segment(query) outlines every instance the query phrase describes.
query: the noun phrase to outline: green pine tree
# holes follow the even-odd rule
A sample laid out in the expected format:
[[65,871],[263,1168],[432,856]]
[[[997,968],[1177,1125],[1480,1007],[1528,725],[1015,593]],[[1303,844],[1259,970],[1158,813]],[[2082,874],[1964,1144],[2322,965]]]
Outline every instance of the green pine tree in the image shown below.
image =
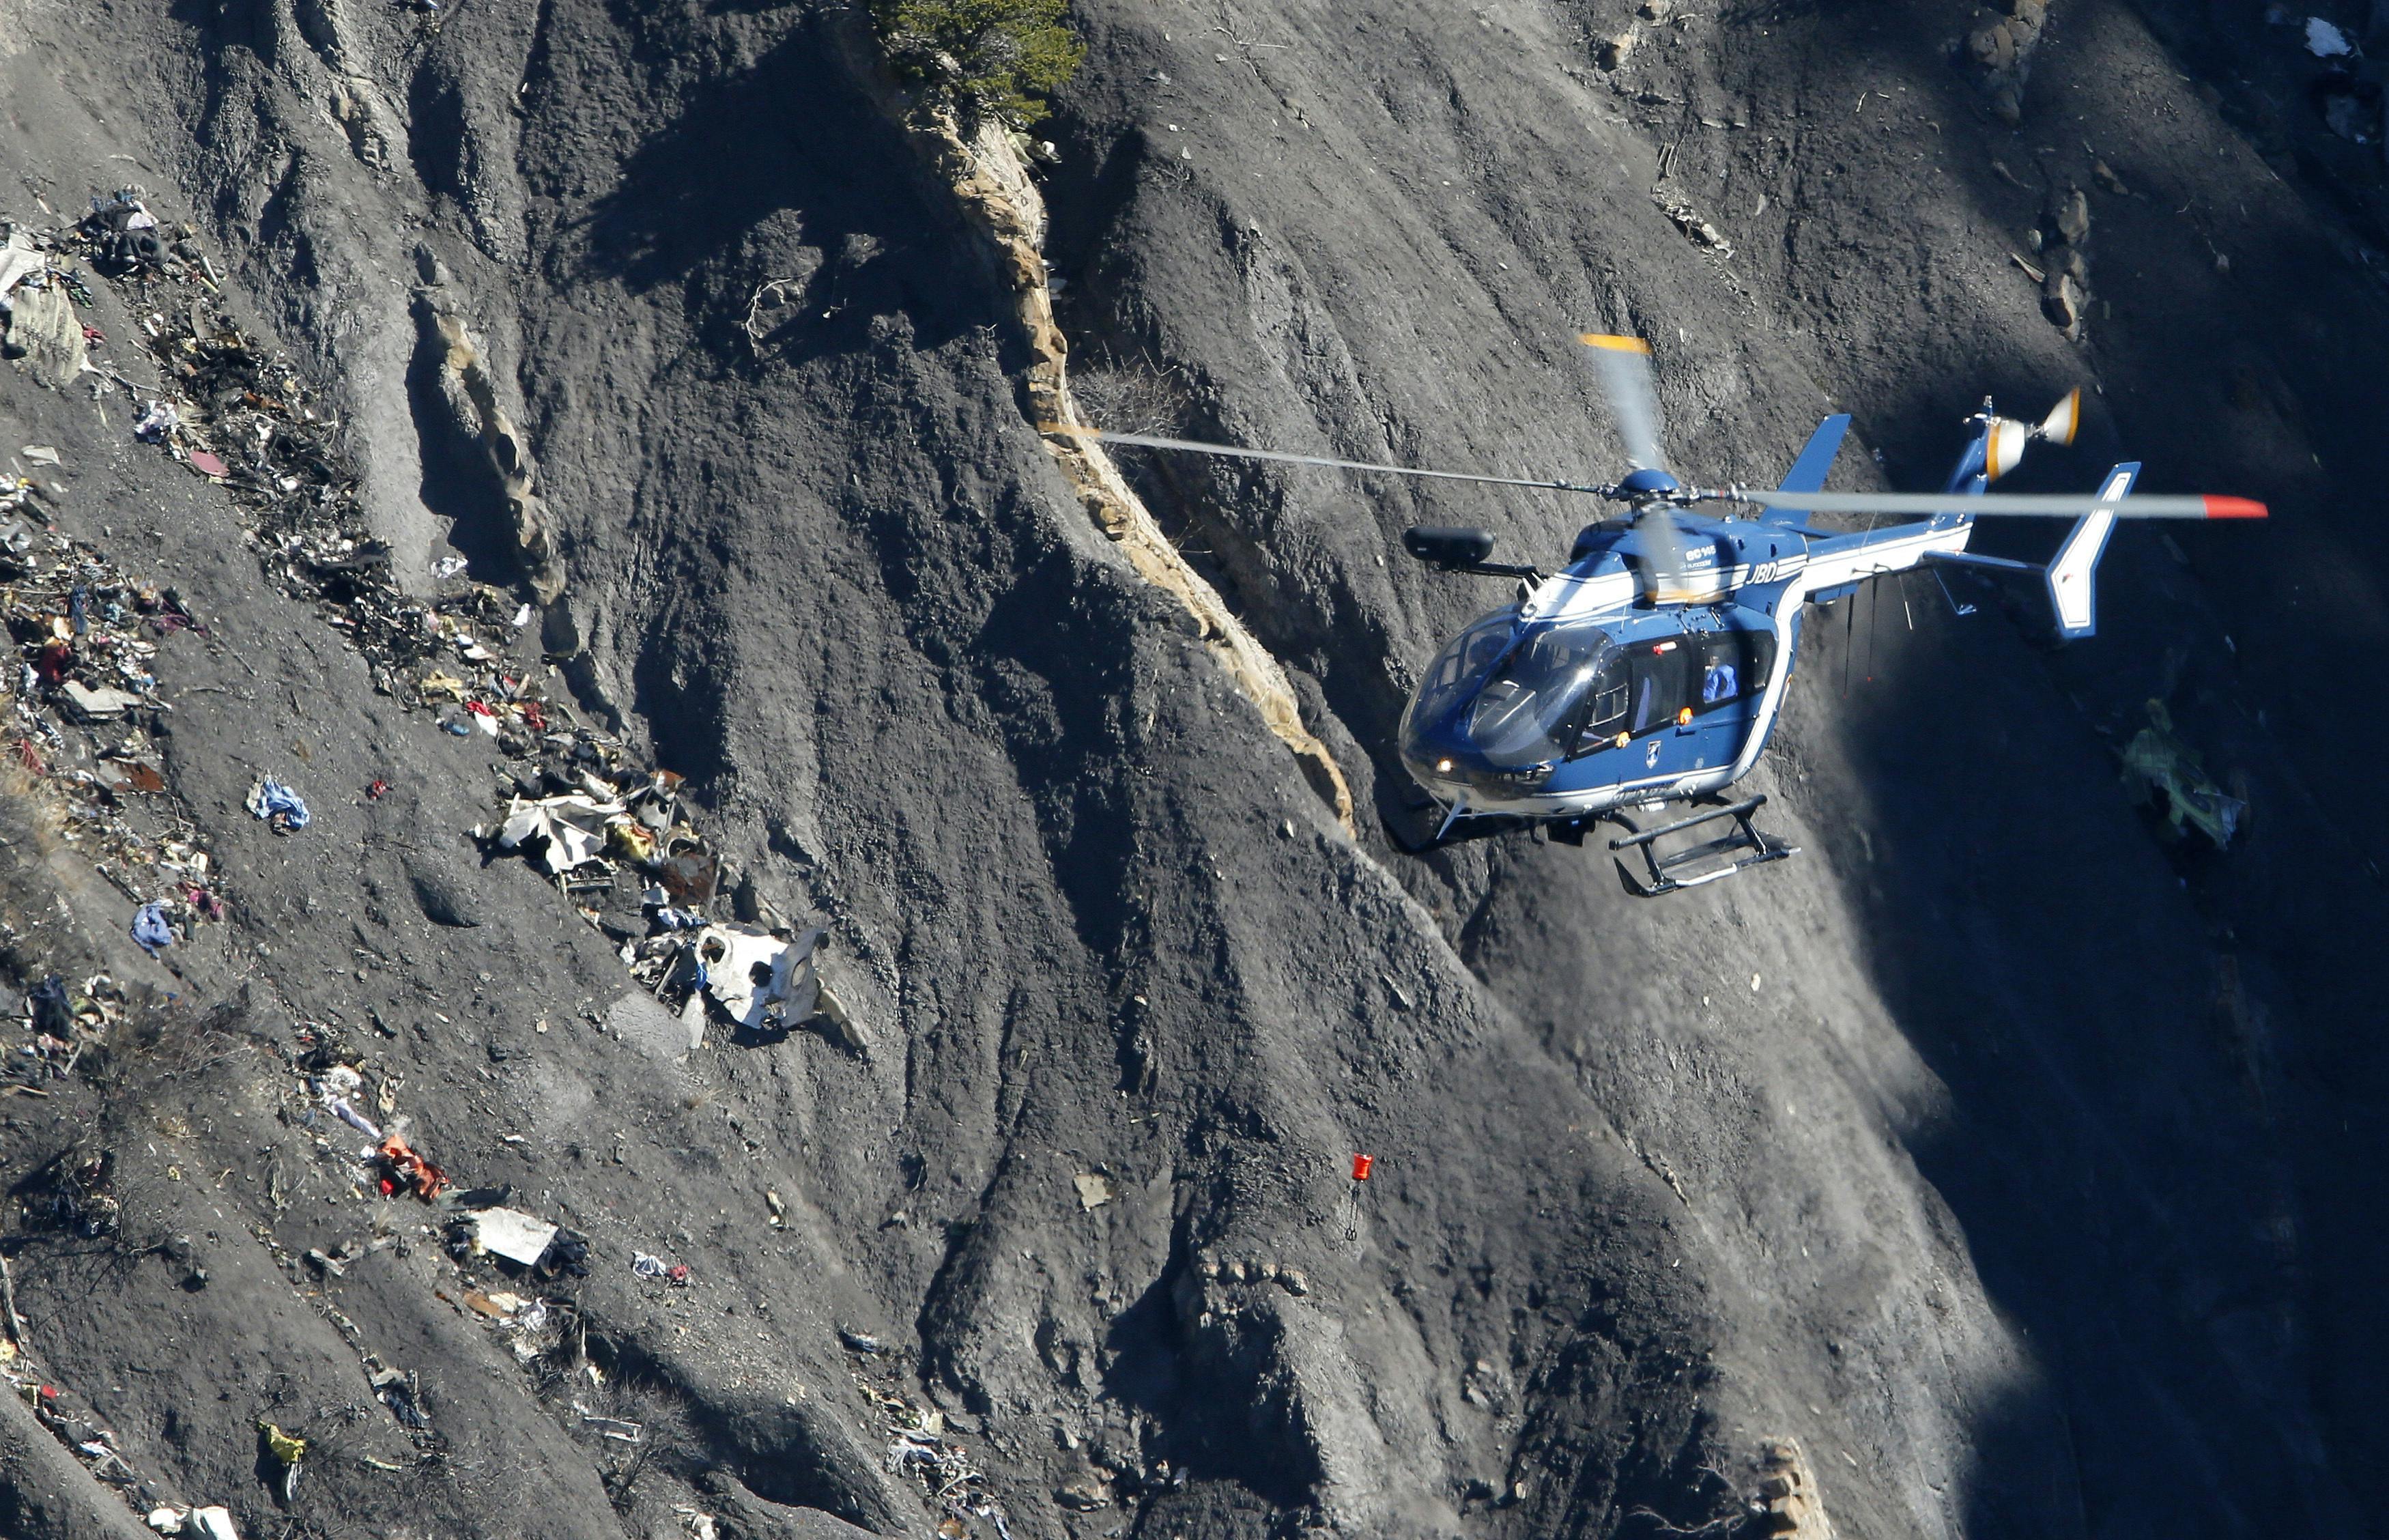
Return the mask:
[[1059,89],[1076,72],[1087,51],[1067,24],[1067,0],[869,0],[870,14],[888,58],[901,76],[951,101],[967,121],[991,116],[1017,129],[1046,115],[1041,97]]

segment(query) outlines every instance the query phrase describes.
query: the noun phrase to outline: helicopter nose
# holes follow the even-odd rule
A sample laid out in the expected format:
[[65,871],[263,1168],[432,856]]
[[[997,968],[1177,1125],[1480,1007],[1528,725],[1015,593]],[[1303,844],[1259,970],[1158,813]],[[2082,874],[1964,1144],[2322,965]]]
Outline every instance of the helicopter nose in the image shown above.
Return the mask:
[[1420,733],[1404,745],[1403,758],[1407,768],[1419,783],[1447,801],[1458,796],[1516,795],[1537,791],[1555,767],[1552,763],[1520,764],[1493,762],[1464,730],[1450,735]]
[[1415,777],[1431,788],[1440,790],[1457,790],[1465,788],[1468,777],[1455,760],[1447,754],[1434,757],[1413,756],[1409,759],[1409,767]]
[[1445,733],[1413,728],[1401,747],[1401,756],[1412,775],[1423,783],[1438,789],[1459,789],[1466,784],[1466,745],[1451,742]]

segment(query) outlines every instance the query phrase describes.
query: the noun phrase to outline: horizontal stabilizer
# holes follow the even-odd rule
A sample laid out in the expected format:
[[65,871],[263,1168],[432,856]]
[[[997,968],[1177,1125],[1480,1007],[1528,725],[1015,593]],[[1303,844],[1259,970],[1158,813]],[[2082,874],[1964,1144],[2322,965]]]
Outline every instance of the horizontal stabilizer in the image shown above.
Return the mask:
[[1920,559],[1928,565],[1964,568],[1990,573],[2043,575],[2045,569],[2035,564],[1972,551],[1927,550],[1920,553]]

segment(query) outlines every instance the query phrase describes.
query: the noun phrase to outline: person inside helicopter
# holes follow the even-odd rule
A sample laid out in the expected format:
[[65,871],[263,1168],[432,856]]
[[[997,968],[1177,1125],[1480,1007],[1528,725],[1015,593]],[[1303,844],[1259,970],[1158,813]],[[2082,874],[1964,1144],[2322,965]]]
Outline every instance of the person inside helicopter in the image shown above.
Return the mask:
[[[1773,637],[1767,632],[1736,628],[1634,643],[1622,649],[1631,679],[1632,716],[1625,729],[1631,738],[1690,723],[1762,694],[1773,661]],[[1606,729],[1614,740],[1616,726]]]

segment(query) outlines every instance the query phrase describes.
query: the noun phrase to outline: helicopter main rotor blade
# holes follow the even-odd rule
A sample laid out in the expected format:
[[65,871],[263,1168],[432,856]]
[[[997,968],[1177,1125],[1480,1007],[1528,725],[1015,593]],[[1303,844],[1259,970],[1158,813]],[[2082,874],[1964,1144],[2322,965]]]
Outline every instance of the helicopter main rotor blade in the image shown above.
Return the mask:
[[1638,338],[1585,332],[1578,340],[1591,349],[1603,389],[1615,416],[1628,463],[1637,469],[1666,469],[1657,403],[1651,375],[1649,342]]
[[[2093,494],[1919,494],[1795,492],[1736,485],[1721,489],[1694,489],[1683,495],[1694,502],[1735,502],[1822,514],[1928,515],[1959,514],[1996,517],[2076,517],[2102,510],[2125,519],[2261,520],[2268,516],[2265,504],[2240,497],[2190,494],[2135,494],[2111,503]],[[1111,432],[1075,425],[1043,424],[1040,432],[1119,446],[1150,448],[1357,471],[1621,498],[1620,490],[1612,486],[1442,470],[1251,448],[1147,435]]]
[[1041,424],[1040,432],[1116,445],[1180,451],[1222,456],[1413,477],[1603,495],[1611,489],[1554,480],[1535,480],[1440,470],[1249,448],[1145,435],[1112,432],[1072,425]]
[[2111,502],[2094,494],[1914,494],[1789,492],[1736,485],[1720,491],[1700,490],[1692,494],[1697,501],[1734,501],[1814,513],[1905,515],[1961,514],[2002,517],[2074,517],[2104,511],[2125,519],[2257,520],[2268,518],[2267,505],[2241,497],[2190,494],[2134,494]]

